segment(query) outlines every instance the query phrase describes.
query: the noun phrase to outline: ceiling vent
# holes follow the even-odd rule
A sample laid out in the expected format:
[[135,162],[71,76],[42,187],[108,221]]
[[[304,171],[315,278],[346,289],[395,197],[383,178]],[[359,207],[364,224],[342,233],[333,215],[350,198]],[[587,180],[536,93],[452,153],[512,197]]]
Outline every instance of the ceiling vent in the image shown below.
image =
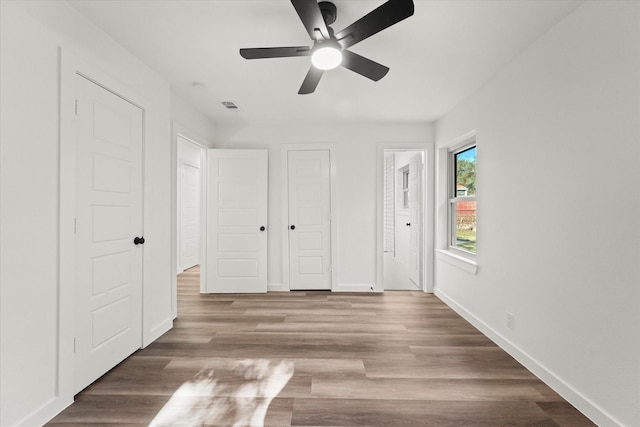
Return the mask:
[[240,107],[234,102],[232,101],[221,101],[222,106],[226,109],[230,111],[241,111]]

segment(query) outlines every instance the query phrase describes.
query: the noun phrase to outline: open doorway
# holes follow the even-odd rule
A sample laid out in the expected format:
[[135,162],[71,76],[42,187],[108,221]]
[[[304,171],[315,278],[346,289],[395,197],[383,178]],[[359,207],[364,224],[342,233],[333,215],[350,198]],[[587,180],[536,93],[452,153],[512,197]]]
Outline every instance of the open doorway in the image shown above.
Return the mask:
[[423,228],[422,219],[423,205],[422,188],[423,152],[412,150],[403,151],[391,150],[384,150],[383,231],[383,280],[384,290],[422,290],[421,270],[423,247]]
[[433,293],[433,256],[434,174],[434,166],[433,143],[377,143],[377,182],[376,281],[374,290],[379,293],[388,290],[416,290]]
[[201,246],[202,215],[203,199],[202,195],[204,163],[206,153],[203,147],[178,133],[177,140],[177,216],[177,270],[177,274],[194,267],[200,265],[202,253]]

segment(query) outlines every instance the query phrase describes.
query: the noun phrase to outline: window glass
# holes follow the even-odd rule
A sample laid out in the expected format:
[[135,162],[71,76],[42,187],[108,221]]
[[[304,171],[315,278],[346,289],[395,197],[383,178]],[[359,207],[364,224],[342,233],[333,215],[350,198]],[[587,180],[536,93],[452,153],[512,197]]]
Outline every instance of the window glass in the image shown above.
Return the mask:
[[475,198],[477,193],[476,178],[476,145],[457,152],[453,153],[453,176],[452,180],[455,184],[455,189],[452,189],[452,199],[450,204],[451,222],[452,227],[451,234],[451,246],[476,255],[477,206]]
[[476,148],[475,146],[455,154],[455,171],[457,196],[476,196]]
[[476,201],[463,201],[455,203],[456,208],[454,213],[455,219],[455,235],[456,239],[455,243],[455,247],[476,254]]

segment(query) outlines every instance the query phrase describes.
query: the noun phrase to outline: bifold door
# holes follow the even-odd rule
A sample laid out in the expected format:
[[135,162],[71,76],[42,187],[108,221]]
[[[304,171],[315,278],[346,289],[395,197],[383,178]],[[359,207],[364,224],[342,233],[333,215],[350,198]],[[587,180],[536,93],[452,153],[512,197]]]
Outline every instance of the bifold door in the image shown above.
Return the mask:
[[267,291],[267,236],[268,164],[267,150],[212,149],[208,151],[209,157],[208,205],[206,279],[206,292],[211,293],[263,293]]

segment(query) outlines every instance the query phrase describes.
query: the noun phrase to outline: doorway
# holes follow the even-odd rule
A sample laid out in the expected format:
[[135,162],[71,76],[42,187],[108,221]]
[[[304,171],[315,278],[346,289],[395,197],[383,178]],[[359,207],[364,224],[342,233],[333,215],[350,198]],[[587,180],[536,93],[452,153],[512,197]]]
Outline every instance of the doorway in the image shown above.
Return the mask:
[[201,226],[203,168],[205,153],[204,149],[197,143],[179,134],[177,138],[177,214],[177,270],[178,274],[201,263]]
[[383,212],[384,234],[383,276],[384,290],[421,290],[420,271],[420,255],[423,249],[421,244],[422,230],[421,211],[422,213],[422,196],[421,191],[423,155],[422,151],[398,151],[384,150],[384,203]]
[[394,144],[378,143],[377,182],[378,203],[377,210],[377,266],[375,290],[379,292],[395,290],[418,291],[432,292],[433,229],[432,222],[433,201],[432,157],[433,143]]

